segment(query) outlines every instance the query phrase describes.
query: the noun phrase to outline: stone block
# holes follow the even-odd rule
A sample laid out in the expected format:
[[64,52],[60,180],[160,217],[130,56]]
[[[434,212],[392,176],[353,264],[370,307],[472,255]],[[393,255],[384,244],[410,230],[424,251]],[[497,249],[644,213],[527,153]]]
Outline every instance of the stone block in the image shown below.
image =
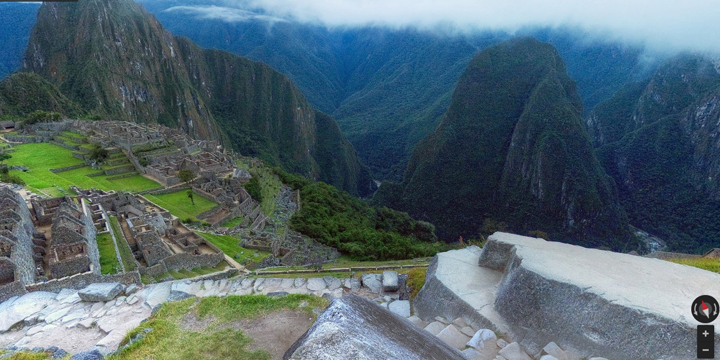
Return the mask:
[[390,311],[402,317],[406,318],[411,315],[411,311],[410,302],[407,300],[397,300],[389,303],[388,308]]
[[310,291],[320,291],[325,289],[326,287],[326,283],[324,279],[322,278],[311,278],[307,280],[307,289]]
[[370,290],[374,293],[379,293],[382,289],[382,280],[380,274],[362,274],[362,285]]
[[424,330],[428,331],[430,334],[435,335],[439,334],[447,325],[444,324],[440,322],[434,321],[436,322],[432,322],[425,327]]
[[500,350],[499,354],[505,358],[509,360],[532,360],[530,356],[523,350],[517,342],[514,342],[509,344]]
[[568,357],[562,349],[554,342],[550,342],[543,348],[542,355],[550,355],[558,360],[568,360]]
[[437,334],[437,337],[447,343],[451,346],[459,350],[466,348],[466,344],[470,339],[469,337],[463,334],[453,325],[447,325],[441,332]]
[[398,273],[395,271],[384,271],[382,275],[382,281],[383,291],[388,292],[394,292],[398,291],[399,287],[398,278]]
[[123,285],[119,283],[94,283],[96,284],[91,284],[79,291],[78,290],[78,295],[83,301],[90,302],[104,302],[109,301],[113,299],[119,295],[124,289]]
[[494,332],[490,330],[486,329],[481,329],[475,333],[471,339],[467,342],[467,346],[477,349],[482,350],[487,347],[491,347],[496,348],[497,338]]

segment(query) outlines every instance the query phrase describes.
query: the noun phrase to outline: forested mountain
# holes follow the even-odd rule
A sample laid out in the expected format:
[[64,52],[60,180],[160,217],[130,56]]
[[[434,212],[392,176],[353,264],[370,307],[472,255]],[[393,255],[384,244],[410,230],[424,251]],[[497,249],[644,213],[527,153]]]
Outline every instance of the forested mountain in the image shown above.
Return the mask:
[[0,24],[0,80],[14,72],[20,68],[22,64],[22,58],[25,51],[31,30],[35,22],[37,11],[40,5],[36,3],[0,3],[0,16],[2,20]]
[[439,237],[447,239],[475,237],[486,219],[507,223],[510,230],[523,233],[539,230],[548,233],[551,239],[596,246],[607,246],[617,250],[626,249],[630,239],[626,216],[618,203],[613,182],[604,172],[595,156],[581,117],[583,104],[577,93],[575,82],[568,77],[564,63],[552,45],[529,38],[519,38],[485,49],[472,60],[457,85],[451,103],[439,127],[417,146],[410,161],[402,185],[381,185],[376,200],[395,208],[405,210],[414,217],[436,223]]
[[695,55],[680,55],[664,63],[649,80],[627,85],[610,99],[598,105],[585,120],[602,164],[618,185],[620,198],[633,225],[664,237],[673,250],[699,252],[720,244],[720,129],[720,63]]
[[[499,32],[481,32],[463,33],[427,31],[411,28],[391,29],[382,27],[332,28],[271,17],[256,9],[225,8],[229,3],[220,1],[168,0],[139,0],[173,33],[191,38],[202,46],[222,49],[268,64],[289,76],[298,86],[316,108],[333,116],[377,179],[400,181],[411,153],[418,142],[435,129],[448,106],[457,81],[475,54],[484,48],[511,38],[510,34]],[[554,44],[568,66],[569,75],[577,80],[580,94],[588,109],[610,96],[628,80],[644,75],[651,65],[640,61],[643,49],[620,44],[586,40],[586,34],[576,29],[561,29],[547,30],[529,29],[520,32]]]
[[[131,0],[82,0],[76,3],[45,3],[39,10],[37,22],[31,36],[25,57],[23,70],[41,75],[66,96],[93,114],[108,118],[140,122],[155,122],[183,129],[197,138],[218,139],[243,154],[259,157],[269,163],[279,165],[287,171],[299,173],[314,179],[324,180],[356,195],[369,195],[375,187],[367,168],[359,162],[351,145],[342,135],[332,119],[318,114],[288,77],[265,65],[218,50],[204,50],[188,39],[172,37],[153,16]],[[316,120],[319,116],[324,127],[320,133]]]

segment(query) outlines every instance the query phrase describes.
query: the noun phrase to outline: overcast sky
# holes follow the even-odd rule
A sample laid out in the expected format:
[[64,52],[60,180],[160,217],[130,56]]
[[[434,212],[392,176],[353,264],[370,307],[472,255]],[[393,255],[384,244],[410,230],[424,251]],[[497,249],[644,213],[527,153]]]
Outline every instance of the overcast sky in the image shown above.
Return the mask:
[[[696,50],[720,53],[720,1],[716,0],[220,0],[227,6],[245,7],[249,4],[253,7],[264,9],[268,15],[308,22],[321,23],[331,27],[340,26],[384,25],[394,27],[416,26],[422,28],[453,27],[459,30],[488,29],[513,31],[525,26],[578,26],[610,39],[616,38],[634,42],[644,42],[651,48],[679,50]],[[200,11],[207,17],[244,19],[249,15],[225,11],[221,8],[200,7]]]

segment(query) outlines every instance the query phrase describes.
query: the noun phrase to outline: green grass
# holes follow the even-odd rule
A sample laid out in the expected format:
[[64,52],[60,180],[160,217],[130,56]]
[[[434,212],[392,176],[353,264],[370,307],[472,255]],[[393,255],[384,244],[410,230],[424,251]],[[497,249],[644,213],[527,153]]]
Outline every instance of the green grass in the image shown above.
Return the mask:
[[82,164],[82,161],[72,156],[72,151],[52,144],[42,143],[26,144],[15,146],[16,152],[12,153],[13,157],[6,162],[9,166],[22,165],[29,167],[29,172],[11,171],[14,175],[19,176],[31,189],[35,189],[52,196],[62,196],[70,193],[69,188],[72,184],[84,189],[96,188],[107,191],[111,190],[137,192],[161,187],[160,184],[139,175],[127,178],[115,180],[107,180],[108,176],[87,177],[87,175],[100,172],[88,167],[62,172],[56,174],[49,171],[51,169],[68,167]]
[[226,227],[231,229],[237,226],[242,222],[244,218],[243,217],[239,217],[234,219],[233,219],[222,224],[221,223],[221,227]]
[[[251,260],[249,261],[259,262],[272,254],[270,252],[251,249],[246,249],[238,245],[240,241],[239,239],[229,235],[216,235],[208,233],[198,232],[196,233],[201,236],[216,246],[226,254],[241,264],[245,261]],[[252,256],[256,253],[259,253],[258,257]]]
[[196,218],[196,216],[217,206],[217,204],[196,194],[194,196],[194,206],[188,197],[186,189],[177,192],[159,195],[145,195],[146,198],[169,211],[174,215],[181,219]]
[[73,132],[67,131],[63,131],[62,134],[63,135],[67,137],[70,137],[79,139],[83,139],[87,138],[87,136]]
[[[141,341],[136,342],[117,354],[110,356],[109,360],[128,360],[153,359],[158,360],[191,359],[235,359],[270,360],[270,354],[262,350],[252,351],[247,348],[253,341],[240,331],[221,327],[231,322],[260,317],[280,310],[300,310],[315,318],[313,309],[326,307],[328,303],[324,298],[314,296],[293,294],[280,298],[272,298],[265,296],[244,296],[210,297],[199,300],[189,299],[177,302],[163,304],[157,313],[139,327],[129,333],[125,340],[142,333],[147,329],[151,329]],[[181,325],[185,317],[192,312],[199,319],[212,319],[207,328],[197,331],[184,330]]]
[[115,217],[110,217],[110,222],[111,228],[118,242],[118,247],[122,261],[126,271],[132,271],[137,268],[137,264],[128,243],[125,239],[120,226],[118,219]]
[[271,216],[275,209],[275,201],[281,187],[282,183],[276,174],[272,171],[265,167],[258,169],[258,174],[264,174],[258,178],[261,186],[262,200],[260,207],[267,216]]
[[[48,353],[41,352],[43,353],[25,352],[18,352],[13,355],[2,359],[13,360],[42,360],[49,359]],[[0,350],[0,357],[10,352],[4,350]],[[70,355],[69,355],[61,359],[70,359]]]
[[695,259],[669,259],[669,261],[676,263],[695,267],[716,273],[720,273],[720,259],[704,258],[697,258]]
[[101,274],[115,274],[121,271],[121,265],[117,258],[117,255],[112,237],[110,233],[106,233],[96,236],[100,257]]

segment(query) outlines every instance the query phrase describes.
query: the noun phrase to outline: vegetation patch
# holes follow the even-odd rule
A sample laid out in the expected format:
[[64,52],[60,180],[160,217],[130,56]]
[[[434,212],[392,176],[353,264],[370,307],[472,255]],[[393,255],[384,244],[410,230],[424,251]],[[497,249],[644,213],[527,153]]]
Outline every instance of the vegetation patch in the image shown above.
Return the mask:
[[[250,261],[259,262],[272,254],[266,251],[242,248],[239,244],[240,240],[238,238],[228,235],[217,235],[201,232],[196,233],[201,236],[216,246],[226,254],[239,263],[244,264]],[[257,253],[257,258],[253,255]]]
[[110,233],[106,233],[97,236],[96,238],[100,255],[101,274],[115,274],[121,271],[122,268],[119,261],[118,261],[114,243],[112,239],[112,235]]
[[669,259],[669,261],[679,264],[691,266],[716,273],[720,273],[720,259],[705,258],[687,259],[678,258],[676,259]]
[[126,271],[131,271],[136,270],[137,266],[134,256],[122,232],[121,227],[117,218],[113,216],[114,217],[110,217],[110,225],[113,232],[118,243],[118,249]]
[[218,205],[218,204],[200,196],[194,196],[192,200],[188,197],[186,190],[172,193],[159,195],[145,195],[146,198],[169,211],[174,215],[181,219],[192,218],[194,221],[198,215],[211,209]]
[[222,224],[221,223],[221,227],[226,227],[231,229],[241,224],[244,218],[242,217],[239,217],[235,218]]
[[376,208],[330,185],[320,182],[314,183],[295,175],[285,173],[278,169],[274,169],[283,182],[296,189],[301,189],[301,209],[292,216],[290,224],[292,229],[316,239],[326,245],[334,247],[354,260],[398,260],[432,256],[438,252],[448,249],[448,245],[438,242],[434,232],[434,226],[428,223],[414,220],[408,214],[385,208]]
[[[313,309],[327,307],[327,300],[316,296],[294,294],[279,298],[252,295],[244,296],[210,297],[199,300],[189,299],[177,302],[163,304],[157,313],[139,327],[128,334],[125,341],[142,336],[142,340],[136,341],[109,359],[113,360],[118,359],[128,360],[143,359],[167,360],[174,359],[271,359],[271,354],[263,350],[249,350],[249,345],[254,341],[247,334],[228,325],[234,322],[257,318],[279,311],[288,310],[302,311],[315,318]],[[187,326],[187,319],[195,319],[205,325],[196,327]]]

